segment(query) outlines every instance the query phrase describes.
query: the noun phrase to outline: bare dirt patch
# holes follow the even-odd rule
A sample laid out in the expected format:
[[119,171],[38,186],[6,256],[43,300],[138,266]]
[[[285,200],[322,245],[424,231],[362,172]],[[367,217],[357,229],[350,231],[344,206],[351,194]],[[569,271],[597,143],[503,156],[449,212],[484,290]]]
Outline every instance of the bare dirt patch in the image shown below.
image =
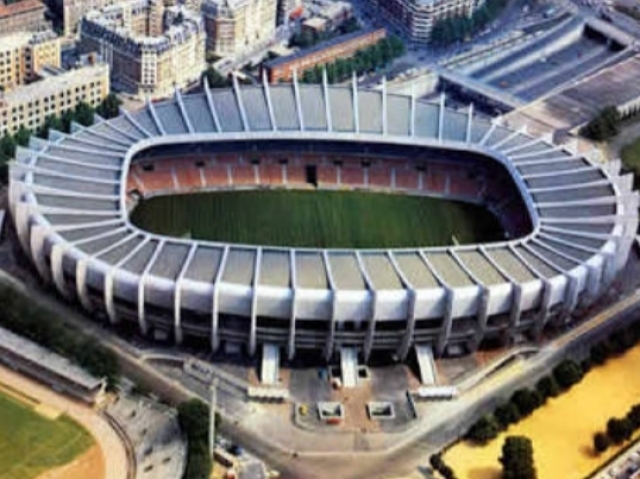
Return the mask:
[[104,479],[105,475],[105,464],[103,454],[98,446],[93,446],[70,463],[53,469],[39,475],[36,479]]

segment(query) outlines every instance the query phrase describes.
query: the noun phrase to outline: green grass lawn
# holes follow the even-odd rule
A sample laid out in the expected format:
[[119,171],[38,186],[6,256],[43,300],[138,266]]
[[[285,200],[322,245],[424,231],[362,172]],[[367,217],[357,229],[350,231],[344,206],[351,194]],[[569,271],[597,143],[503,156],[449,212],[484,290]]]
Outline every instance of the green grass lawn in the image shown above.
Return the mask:
[[483,207],[461,202],[414,196],[364,192],[334,191],[278,191],[245,191],[200,193],[184,195],[161,196],[142,201],[132,213],[132,222],[142,228],[155,233],[179,237],[237,243],[305,247],[352,248],[376,248],[454,245],[453,236],[460,244],[503,240],[503,229],[497,219]]
[[48,469],[68,463],[85,451],[94,443],[91,435],[65,415],[61,416],[55,420],[45,418],[34,411],[31,406],[20,402],[10,397],[0,393],[0,479],[32,479]]

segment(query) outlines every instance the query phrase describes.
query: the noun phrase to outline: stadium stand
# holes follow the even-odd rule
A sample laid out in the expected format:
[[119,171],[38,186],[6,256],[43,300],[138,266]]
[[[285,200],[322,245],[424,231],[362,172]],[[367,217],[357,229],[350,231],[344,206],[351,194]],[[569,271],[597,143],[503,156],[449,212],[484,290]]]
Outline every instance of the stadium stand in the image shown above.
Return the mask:
[[66,394],[71,397],[90,404],[100,403],[104,397],[107,380],[96,378],[61,356],[5,329],[0,327],[0,361],[11,368],[36,379],[48,385],[56,391]]
[[[283,348],[291,359],[299,349],[312,349],[332,358],[343,347],[355,347],[367,360],[374,351],[387,351],[404,360],[413,346],[431,346],[436,355],[446,354],[449,346],[473,350],[484,340],[539,334],[550,324],[592,304],[607,289],[625,262],[636,235],[638,198],[629,175],[621,175],[619,161],[598,165],[576,152],[472,114],[453,110],[444,105],[379,91],[293,83],[251,89],[251,97],[270,94],[288,106],[295,105],[296,122],[284,115],[279,102],[272,102],[275,131],[252,131],[253,119],[245,125],[238,105],[246,104],[244,87],[198,93],[182,99],[191,106],[184,110],[174,107],[180,96],[144,108],[66,135],[55,133],[47,143],[35,140],[26,148],[19,148],[10,168],[9,202],[20,242],[44,280],[53,284],[62,294],[112,322],[126,321],[138,326],[142,333],[172,338],[178,343],[192,337],[206,338],[214,350],[224,343],[244,344],[251,355],[265,342]],[[205,188],[262,187],[272,181],[270,157],[283,167],[286,186],[309,187],[315,170],[319,187],[350,184],[355,188],[372,187],[380,177],[371,172],[383,165],[390,167],[390,183],[397,189],[431,195],[474,197],[500,217],[510,233],[508,242],[394,250],[351,250],[297,249],[234,245],[159,236],[136,228],[129,222],[127,192],[173,191],[204,183]],[[222,130],[201,131],[197,141],[185,141],[183,114],[216,115]],[[105,125],[129,132],[128,150],[121,135],[114,136],[115,149],[96,147],[91,131],[98,128],[107,136]],[[378,118],[361,119],[350,110],[368,100],[378,105]],[[157,123],[176,134],[163,134]]]

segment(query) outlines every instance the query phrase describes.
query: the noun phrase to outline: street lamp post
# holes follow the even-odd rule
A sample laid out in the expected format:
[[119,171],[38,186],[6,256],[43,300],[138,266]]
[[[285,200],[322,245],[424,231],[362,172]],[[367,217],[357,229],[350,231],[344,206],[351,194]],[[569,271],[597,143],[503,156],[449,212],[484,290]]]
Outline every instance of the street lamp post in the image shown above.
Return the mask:
[[215,437],[216,427],[215,420],[217,405],[217,392],[218,380],[219,379],[215,378],[212,383],[210,387],[211,398],[210,399],[210,416],[209,439],[209,447],[212,458],[214,453],[215,445]]

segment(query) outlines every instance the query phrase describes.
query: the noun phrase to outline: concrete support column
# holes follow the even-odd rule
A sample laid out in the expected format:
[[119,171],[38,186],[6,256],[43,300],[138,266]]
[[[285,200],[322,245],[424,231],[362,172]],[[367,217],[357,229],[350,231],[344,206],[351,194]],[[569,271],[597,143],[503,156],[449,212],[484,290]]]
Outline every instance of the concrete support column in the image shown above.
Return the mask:
[[290,361],[294,358],[296,349],[295,343],[296,333],[297,306],[296,301],[296,288],[293,291],[292,305],[291,309],[290,324],[288,340],[288,345],[287,350],[288,360]]
[[72,293],[67,287],[64,277],[63,264],[62,265],[63,260],[64,250],[63,246],[59,244],[53,244],[51,252],[51,269],[54,283],[61,295],[67,299],[72,299],[73,297]]
[[359,102],[357,82],[357,76],[354,70],[352,77],[352,99],[353,103],[354,123],[354,127],[355,133],[360,133],[359,106]]
[[179,274],[175,282],[174,291],[174,339],[177,345],[182,344],[183,340],[183,334],[181,322],[182,300],[182,286],[185,274],[186,274],[197,249],[197,245],[193,244],[190,249]]
[[490,290],[485,287],[481,287],[480,299],[480,303],[478,307],[477,320],[477,327],[476,332],[471,349],[474,351],[478,348],[487,330],[488,314],[488,310],[490,302]]
[[513,336],[515,329],[519,326],[522,309],[522,299],[523,297],[522,290],[522,286],[516,283],[512,283],[512,301],[511,308],[509,316],[509,322],[510,336]]
[[445,96],[444,91],[440,96],[439,106],[438,129],[438,140],[441,141],[443,140],[444,126],[445,102]]
[[408,291],[409,295],[409,308],[407,320],[407,326],[400,347],[398,348],[397,355],[401,361],[405,361],[412,345],[415,331],[415,327],[417,319],[416,316],[416,311],[417,293],[413,288]]
[[45,259],[45,231],[43,227],[38,225],[33,225],[27,237],[30,245],[31,255],[35,266],[44,282],[48,284],[52,283],[52,275]]
[[371,297],[371,305],[370,310],[369,319],[363,352],[364,361],[367,362],[370,358],[374,343],[375,337],[377,319],[377,308],[378,294],[375,289],[370,289]]
[[146,280],[147,276],[145,272],[140,279],[138,285],[138,321],[140,330],[142,334],[146,336],[149,330],[148,324],[146,320],[145,303],[145,296]]
[[104,284],[104,297],[106,312],[111,324],[116,324],[118,320],[114,302],[114,267],[105,275]]
[[91,312],[94,309],[88,295],[87,282],[86,278],[87,266],[88,259],[81,259],[76,262],[76,293],[79,300],[82,305],[87,311]]
[[182,285],[182,281],[178,280],[175,284],[174,295],[174,340],[177,345],[182,344],[183,340],[183,335],[181,323],[181,313]]
[[219,348],[220,344],[219,333],[219,313],[218,309],[219,301],[219,284],[214,284],[213,296],[212,301],[212,316],[211,339],[211,347],[213,352],[216,352]]
[[327,73],[326,68],[323,68],[322,73],[322,84],[325,103],[325,111],[327,126],[327,131],[333,131],[332,122],[331,106],[330,101],[330,96],[328,84]]
[[539,311],[535,319],[535,323],[534,332],[535,340],[538,341],[541,339],[543,328],[547,321],[549,315],[552,287],[551,282],[544,280],[543,294]]
[[331,294],[331,317],[326,345],[325,346],[324,356],[326,361],[330,360],[333,352],[335,339],[336,319],[336,315],[338,296],[336,291],[332,289]]
[[467,118],[466,132],[465,139],[466,143],[470,143],[471,142],[472,130],[472,126],[474,111],[474,104],[470,102],[469,106]]
[[437,355],[441,357],[444,352],[452,330],[453,312],[453,304],[455,300],[455,295],[452,289],[447,287],[446,290],[446,300],[445,311],[442,328],[438,339],[437,350]]
[[294,96],[296,103],[296,109],[299,125],[301,131],[305,131],[305,125],[303,113],[301,104],[299,86],[297,76],[297,72],[294,68],[293,75],[293,82]]
[[579,286],[577,278],[568,274],[566,277],[568,281],[568,286],[565,291],[565,295],[563,308],[566,314],[568,314],[575,309],[578,300],[579,290]]
[[223,253],[213,286],[212,303],[212,316],[211,339],[211,347],[213,352],[217,351],[220,345],[219,332],[219,307],[220,283],[227,261],[230,247],[226,246]]
[[588,295],[588,300],[591,301],[595,299],[598,295],[601,288],[603,272],[606,261],[603,257],[603,261],[601,266],[593,266],[589,265],[587,266],[589,271],[587,287]]
[[258,305],[258,296],[261,260],[262,256],[262,249],[258,248],[255,261],[254,270],[254,276],[252,288],[251,317],[250,331],[248,347],[249,356],[254,356],[257,349],[257,327]]

